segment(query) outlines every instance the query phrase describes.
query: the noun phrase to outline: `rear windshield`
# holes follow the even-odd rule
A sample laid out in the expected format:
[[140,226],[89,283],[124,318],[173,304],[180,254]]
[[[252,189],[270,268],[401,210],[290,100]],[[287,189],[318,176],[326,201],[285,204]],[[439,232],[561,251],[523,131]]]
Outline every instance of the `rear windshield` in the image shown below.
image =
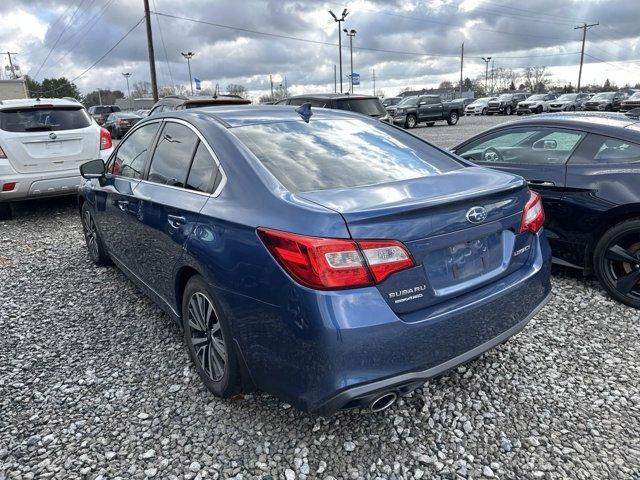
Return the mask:
[[24,108],[5,110],[0,110],[0,130],[12,132],[51,131],[57,131],[78,129],[88,127],[91,123],[91,119],[83,107],[53,107],[47,108],[39,107],[37,108]]
[[351,111],[371,116],[383,116],[387,114],[379,99],[371,98],[369,99],[353,99],[337,100],[337,107],[338,109]]
[[318,120],[307,123],[294,121],[242,126],[230,129],[278,180],[291,192],[304,192],[340,188],[350,188],[430,176],[462,168],[461,164],[451,157],[413,136],[385,125],[376,126],[356,119]]

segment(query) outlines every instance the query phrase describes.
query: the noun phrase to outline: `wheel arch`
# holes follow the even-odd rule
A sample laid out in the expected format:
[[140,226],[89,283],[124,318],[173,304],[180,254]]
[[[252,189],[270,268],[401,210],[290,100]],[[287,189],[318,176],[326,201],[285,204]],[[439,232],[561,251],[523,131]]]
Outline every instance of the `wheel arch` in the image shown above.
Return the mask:
[[[184,265],[178,269],[175,276],[174,290],[175,298],[175,305],[179,318],[181,318],[182,312],[182,299],[186,285],[193,276],[200,275],[200,272],[190,265]],[[180,321],[180,325],[182,328],[182,322]]]

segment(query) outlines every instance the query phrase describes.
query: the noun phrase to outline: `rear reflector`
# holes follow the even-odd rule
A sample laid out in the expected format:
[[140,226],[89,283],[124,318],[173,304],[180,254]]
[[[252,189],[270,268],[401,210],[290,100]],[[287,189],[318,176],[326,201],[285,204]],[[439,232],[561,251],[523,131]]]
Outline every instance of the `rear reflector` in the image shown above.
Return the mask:
[[112,140],[109,131],[104,128],[100,127],[100,150],[103,150],[112,148]]
[[543,225],[545,220],[545,216],[541,198],[536,192],[530,191],[530,197],[523,210],[522,218],[521,222],[520,233],[526,232],[537,233]]
[[396,241],[377,240],[373,241],[368,240],[358,241],[342,239],[311,237],[258,227],[258,234],[267,248],[284,269],[298,282],[309,287],[322,290],[341,289],[369,286],[382,281],[393,273],[413,266],[414,263],[404,245]]
[[5,153],[1,147],[0,148],[0,159],[6,159],[7,157]]
[[16,183],[17,182],[7,182],[2,185],[2,190],[3,192],[12,191],[15,189]]

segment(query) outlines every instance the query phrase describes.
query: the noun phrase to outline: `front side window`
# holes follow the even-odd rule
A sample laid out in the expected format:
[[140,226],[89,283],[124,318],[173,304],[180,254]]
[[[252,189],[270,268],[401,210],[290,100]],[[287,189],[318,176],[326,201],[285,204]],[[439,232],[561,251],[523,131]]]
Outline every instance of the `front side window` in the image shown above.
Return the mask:
[[189,168],[194,150],[198,141],[198,136],[189,128],[184,125],[173,122],[168,122],[165,125],[155,148],[152,158],[148,176],[149,181],[156,183],[178,187],[184,187],[186,181]]
[[285,188],[292,192],[303,192],[373,185],[434,175],[463,168],[462,164],[434,147],[404,132],[382,125],[374,125],[357,119],[317,120],[308,122],[283,122],[249,125],[230,129]]
[[203,142],[199,142],[191,165],[186,184],[186,188],[202,192],[214,191],[221,179],[221,174],[215,161],[206,146]]
[[564,164],[586,133],[570,130],[530,127],[532,128],[514,128],[487,135],[470,143],[459,149],[456,153],[466,159],[476,162],[517,164],[522,165],[535,165]]
[[144,172],[147,154],[158,128],[159,123],[155,122],[144,125],[137,129],[128,136],[118,148],[113,162],[110,166],[109,170],[112,174],[130,178],[138,179],[142,178]]

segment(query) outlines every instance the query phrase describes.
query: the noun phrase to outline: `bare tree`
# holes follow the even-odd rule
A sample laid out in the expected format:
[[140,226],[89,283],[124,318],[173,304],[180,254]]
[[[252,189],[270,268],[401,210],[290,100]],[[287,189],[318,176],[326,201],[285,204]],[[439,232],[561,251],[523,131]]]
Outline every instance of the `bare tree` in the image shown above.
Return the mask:
[[494,74],[495,90],[499,92],[507,90],[516,90],[511,86],[515,87],[516,82],[520,79],[520,75],[511,68],[504,68],[500,67],[495,69]]
[[526,87],[533,93],[541,93],[545,92],[550,82],[549,73],[545,66],[538,66],[534,67],[525,67],[523,76]]
[[248,92],[245,86],[238,84],[229,84],[226,88],[228,94],[235,95],[237,95],[243,98],[247,98]]

